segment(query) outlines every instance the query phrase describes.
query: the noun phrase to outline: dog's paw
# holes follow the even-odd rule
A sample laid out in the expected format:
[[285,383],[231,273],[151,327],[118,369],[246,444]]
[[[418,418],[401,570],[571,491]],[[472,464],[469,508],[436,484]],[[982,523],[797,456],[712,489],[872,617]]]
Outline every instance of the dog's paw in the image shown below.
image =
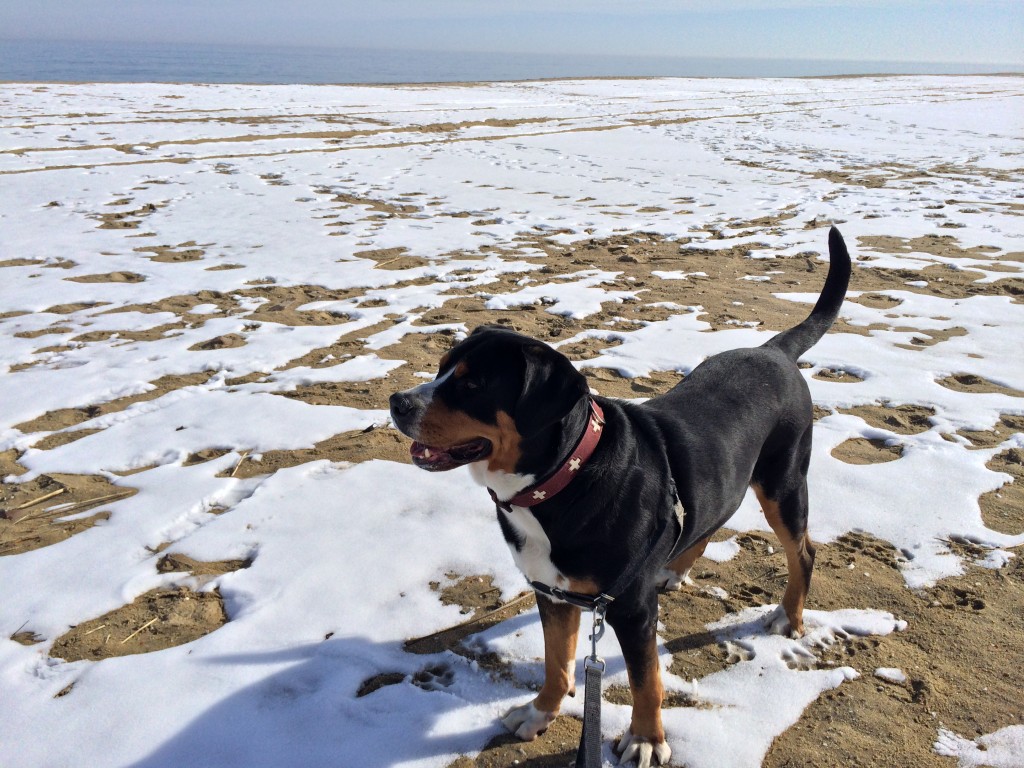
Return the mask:
[[633,735],[632,730],[627,730],[618,743],[616,750],[620,755],[619,764],[624,766],[627,762],[635,760],[637,768],[650,768],[654,766],[666,765],[671,756],[671,751],[666,742],[662,741],[656,743],[645,737]]
[[792,627],[783,607],[779,605],[768,614],[765,619],[765,626],[768,633],[788,637],[792,639],[799,639],[804,635],[803,627],[796,628]]
[[501,720],[502,724],[519,738],[525,741],[531,741],[544,732],[556,717],[556,713],[539,710],[532,701],[521,706],[511,709]]
[[680,590],[684,584],[691,585],[694,583],[689,576],[689,569],[685,572],[681,574],[666,568],[662,568],[659,572],[656,578],[656,586],[659,591],[664,592],[668,592]]

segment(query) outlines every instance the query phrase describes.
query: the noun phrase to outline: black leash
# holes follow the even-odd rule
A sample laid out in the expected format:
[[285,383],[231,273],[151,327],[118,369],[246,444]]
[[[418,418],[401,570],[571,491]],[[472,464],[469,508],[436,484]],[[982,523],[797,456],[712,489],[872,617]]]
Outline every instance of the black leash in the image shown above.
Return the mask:
[[597,642],[605,632],[604,619],[605,608],[601,607],[593,610],[594,628],[591,636],[592,652],[585,660],[585,685],[583,725],[580,743],[576,757],[575,768],[599,768],[601,764],[601,703],[602,677],[606,666],[604,660],[597,656]]

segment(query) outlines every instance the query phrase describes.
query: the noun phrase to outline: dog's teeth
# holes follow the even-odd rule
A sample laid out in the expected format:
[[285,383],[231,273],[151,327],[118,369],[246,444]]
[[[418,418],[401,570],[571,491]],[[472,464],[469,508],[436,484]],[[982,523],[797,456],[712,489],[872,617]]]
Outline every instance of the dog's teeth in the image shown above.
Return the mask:
[[430,449],[424,449],[423,454],[423,458],[430,458],[431,454],[431,453]]

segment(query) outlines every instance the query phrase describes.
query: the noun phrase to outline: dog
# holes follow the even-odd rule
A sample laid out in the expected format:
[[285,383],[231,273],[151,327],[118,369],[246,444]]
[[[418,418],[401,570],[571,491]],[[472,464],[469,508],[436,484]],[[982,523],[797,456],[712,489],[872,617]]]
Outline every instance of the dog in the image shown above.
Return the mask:
[[440,472],[467,464],[474,479],[487,488],[496,502],[498,521],[516,563],[536,590],[545,646],[545,680],[535,699],[508,712],[502,722],[522,740],[536,739],[556,717],[564,696],[574,691],[576,643],[582,608],[597,595],[610,595],[605,614],[621,645],[633,700],[631,724],[616,746],[623,763],[636,758],[639,768],[666,764],[670,757],[660,716],[663,692],[657,656],[658,592],[681,584],[712,536],[734,513],[751,486],[787,557],[788,581],[781,605],[769,620],[771,631],[802,635],[804,607],[816,551],[808,536],[808,476],[813,422],[811,397],[796,360],[824,335],[836,319],[850,280],[851,261],[841,234],[834,226],[829,232],[829,270],[820,296],[807,319],[755,348],[729,350],[706,359],[670,391],[639,404],[591,395],[586,379],[565,356],[542,342],[492,325],[478,328],[442,356],[436,379],[390,396],[390,412],[395,427],[412,440],[411,460],[422,469]]

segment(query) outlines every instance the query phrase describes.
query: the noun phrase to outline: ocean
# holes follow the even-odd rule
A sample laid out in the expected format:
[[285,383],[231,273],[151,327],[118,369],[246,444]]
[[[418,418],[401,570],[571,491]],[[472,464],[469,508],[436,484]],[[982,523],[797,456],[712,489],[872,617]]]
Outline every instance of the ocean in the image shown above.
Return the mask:
[[0,81],[244,83],[272,84],[293,83],[404,83],[519,80],[574,77],[657,76],[705,77],[790,77],[883,74],[964,74],[1021,71],[1021,67],[955,63],[772,59],[601,56],[362,49],[76,41],[0,40]]

